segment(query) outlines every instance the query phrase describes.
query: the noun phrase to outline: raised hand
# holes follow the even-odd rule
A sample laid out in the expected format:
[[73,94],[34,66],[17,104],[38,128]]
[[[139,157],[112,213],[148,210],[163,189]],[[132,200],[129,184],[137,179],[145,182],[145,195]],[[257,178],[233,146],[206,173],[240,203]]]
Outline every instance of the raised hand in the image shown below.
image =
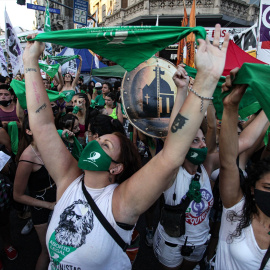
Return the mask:
[[[24,51],[23,58],[24,63],[31,60],[32,59],[38,60],[40,56],[44,50],[45,48],[45,44],[41,42],[34,41],[30,41],[28,40]],[[32,34],[27,36],[27,39],[33,39],[38,34]]]
[[211,44],[207,37],[206,40],[198,39],[199,45],[196,56],[195,61],[196,67],[198,71],[206,74],[207,76],[212,75],[215,79],[219,79],[224,69],[226,56],[229,40],[229,35],[230,34],[226,33],[222,47],[219,50],[220,34],[220,29],[221,27],[218,23],[215,27],[215,30],[213,44]]
[[174,82],[177,87],[178,91],[179,89],[180,88],[185,88],[185,90],[187,90],[189,82],[189,77],[187,73],[184,68],[185,66],[184,64],[180,64],[177,66],[177,70],[173,76],[173,78]]
[[233,85],[233,81],[236,75],[239,70],[239,68],[236,68],[230,71],[230,75],[226,76],[226,80],[224,84],[223,82],[222,88],[222,92],[226,92],[232,89],[232,92],[227,96],[223,99],[223,102],[224,106],[238,106],[248,86],[248,85],[243,84],[241,85]]

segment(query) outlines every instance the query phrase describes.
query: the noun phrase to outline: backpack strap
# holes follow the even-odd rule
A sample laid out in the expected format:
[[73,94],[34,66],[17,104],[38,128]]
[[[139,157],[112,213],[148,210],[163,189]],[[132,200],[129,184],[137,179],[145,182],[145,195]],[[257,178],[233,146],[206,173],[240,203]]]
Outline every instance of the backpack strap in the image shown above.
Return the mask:
[[259,269],[259,270],[263,270],[267,263],[270,257],[270,244],[269,246],[262,261],[261,265]]
[[104,216],[96,204],[91,196],[87,191],[84,184],[84,179],[82,179],[82,189],[85,196],[94,213],[102,225],[105,229],[125,253],[129,245],[126,243],[124,241],[119,235],[116,231]]

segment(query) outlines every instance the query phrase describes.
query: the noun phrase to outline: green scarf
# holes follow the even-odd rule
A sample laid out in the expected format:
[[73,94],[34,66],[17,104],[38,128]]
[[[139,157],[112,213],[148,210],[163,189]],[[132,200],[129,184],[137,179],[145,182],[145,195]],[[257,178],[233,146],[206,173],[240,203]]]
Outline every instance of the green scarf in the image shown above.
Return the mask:
[[18,128],[17,123],[16,121],[12,121],[8,123],[8,135],[9,135],[11,140],[11,144],[12,152],[16,155],[18,151],[18,145],[19,141],[18,134]]
[[39,67],[52,78],[53,78],[58,71],[60,64],[48,65],[43,63],[39,63]]
[[[21,81],[16,80],[12,80],[11,84],[10,84],[14,91],[22,108],[23,109],[27,109],[26,96],[25,87],[25,83]],[[57,91],[48,90],[46,89],[49,99],[52,102],[62,98],[65,100],[66,98],[64,94],[56,92]]]
[[[83,150],[82,146],[81,145],[75,136],[73,137],[74,143],[74,147],[73,145],[72,153],[71,153],[74,158],[78,161],[81,154]],[[62,136],[63,130],[57,130],[58,133],[62,140]],[[68,140],[68,134],[66,133],[65,135]]]
[[[258,111],[261,107],[254,94],[251,88],[249,87],[241,100],[240,104],[239,105],[239,110],[238,112],[242,119]],[[222,85],[225,81],[225,77],[221,76],[219,81],[216,87],[215,91],[213,95],[213,104],[215,108],[217,117],[217,119],[222,119],[223,108],[223,104],[222,102],[223,98],[229,93],[221,93],[221,89]],[[185,69],[190,77],[195,78],[197,71],[197,70],[186,65]],[[260,64],[255,64],[258,65],[262,65]],[[238,73],[237,78],[239,75]],[[235,81],[234,82],[236,85]]]
[[48,57],[49,59],[57,61],[60,65],[66,64],[65,63],[77,58],[79,58],[79,55],[75,55],[63,56],[57,56],[47,55],[49,56],[45,56],[43,60],[44,60]]
[[196,34],[196,39],[206,39],[206,32],[204,28],[200,26],[192,28],[188,27],[164,26],[120,26],[118,27],[109,27],[87,28],[64,30],[38,34],[33,40],[44,42],[49,42],[71,48],[83,49],[87,48],[100,55],[115,62],[128,71],[131,71],[141,63],[151,57],[157,52],[167,47],[172,44],[174,44],[188,35],[192,32]]

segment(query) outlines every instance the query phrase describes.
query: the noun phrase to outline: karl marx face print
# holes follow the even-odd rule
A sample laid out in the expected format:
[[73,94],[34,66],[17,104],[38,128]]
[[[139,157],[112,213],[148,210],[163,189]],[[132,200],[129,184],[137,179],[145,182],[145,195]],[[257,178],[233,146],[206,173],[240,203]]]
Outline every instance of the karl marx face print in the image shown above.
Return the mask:
[[56,241],[60,244],[70,246],[77,248],[85,244],[86,235],[92,231],[93,227],[93,213],[88,203],[81,200],[78,200],[64,210],[60,217],[60,220],[58,226],[55,231],[55,235]]

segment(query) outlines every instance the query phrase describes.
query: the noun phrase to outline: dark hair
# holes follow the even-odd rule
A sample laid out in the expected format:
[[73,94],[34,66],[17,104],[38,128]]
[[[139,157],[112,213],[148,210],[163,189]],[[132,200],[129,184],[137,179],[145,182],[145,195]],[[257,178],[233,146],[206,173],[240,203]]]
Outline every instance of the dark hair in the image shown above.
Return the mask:
[[256,182],[260,180],[266,174],[270,173],[270,156],[258,162],[253,164],[248,171],[248,177],[244,178],[240,172],[240,182],[242,191],[245,198],[243,209],[239,214],[234,211],[229,211],[226,218],[232,222],[239,222],[234,232],[230,234],[227,240],[228,242],[232,242],[234,237],[240,237],[243,229],[247,227],[251,224],[253,216],[259,213],[255,202],[254,197],[251,193],[251,188],[255,188]]
[[[72,75],[68,72],[67,71],[64,75],[64,78],[66,74],[69,74],[71,77],[71,84],[72,84],[74,79]],[[64,82],[65,84],[65,79]]]
[[3,83],[4,84],[6,80],[6,77],[5,77],[0,74],[0,83]]
[[78,119],[75,115],[68,113],[70,114],[67,114],[63,116],[59,119],[57,129],[63,129],[61,130],[68,129],[73,130],[74,126],[75,120],[79,120]]
[[115,81],[114,85],[114,89],[116,93],[118,91],[118,87],[121,87],[121,81]]
[[105,94],[105,96],[110,97],[114,102],[116,99],[116,97],[114,93],[112,92],[108,92],[110,93]]
[[[111,134],[115,132],[118,132],[124,135],[125,135],[125,131],[120,121],[111,117],[107,115],[100,114],[96,116],[91,118],[89,121],[90,125],[90,130],[93,135],[96,134],[97,134],[100,136],[107,134]],[[85,127],[88,128],[88,127],[89,126]]]
[[104,82],[103,84],[102,82],[102,87],[105,83],[107,85],[111,93],[113,90],[113,89],[112,85],[108,82]]
[[30,130],[30,128],[28,114],[25,114],[24,116],[22,125],[21,130],[19,143],[18,147],[18,151],[16,157],[16,162],[18,162],[20,158],[21,155],[26,148],[30,145],[33,140],[33,136],[27,134],[26,131],[27,129]]
[[141,159],[139,155],[137,150],[133,144],[126,136],[121,133],[118,132],[112,133],[117,136],[120,141],[121,148],[120,155],[117,161],[122,163],[124,167],[123,171],[118,175],[117,174],[115,182],[119,184],[120,184],[126,180],[130,177],[141,168]]
[[110,93],[105,94],[105,96],[111,98],[113,102],[113,105],[115,108],[116,104],[116,95],[112,92],[108,92]]
[[0,90],[5,90],[9,91],[11,88],[8,84],[1,84],[0,86]]

